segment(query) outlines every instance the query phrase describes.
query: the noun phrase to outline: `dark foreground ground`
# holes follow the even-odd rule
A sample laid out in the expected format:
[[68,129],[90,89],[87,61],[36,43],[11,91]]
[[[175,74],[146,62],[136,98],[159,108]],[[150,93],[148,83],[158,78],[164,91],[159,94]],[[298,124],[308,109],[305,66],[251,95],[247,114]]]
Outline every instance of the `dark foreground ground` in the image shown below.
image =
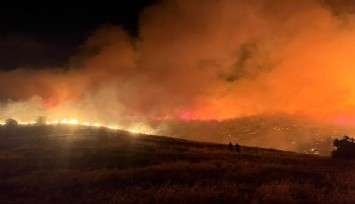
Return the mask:
[[223,145],[193,142],[171,138],[133,134],[99,128],[85,128],[66,126],[48,126],[46,127],[23,127],[10,129],[0,126],[0,203],[311,203],[355,203],[355,162],[272,150],[242,147],[242,153],[230,152]]

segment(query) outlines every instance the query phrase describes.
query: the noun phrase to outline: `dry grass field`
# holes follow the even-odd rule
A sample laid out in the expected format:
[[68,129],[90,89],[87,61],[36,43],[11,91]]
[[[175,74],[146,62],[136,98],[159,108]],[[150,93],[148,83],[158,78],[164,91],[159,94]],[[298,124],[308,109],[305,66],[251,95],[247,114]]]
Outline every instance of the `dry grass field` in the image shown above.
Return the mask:
[[355,203],[355,161],[337,160],[324,157],[299,154],[268,149],[241,147],[241,154],[228,151],[226,145],[196,142],[165,137],[143,135],[105,129],[69,126],[45,126],[41,127],[30,126],[13,128],[0,127],[0,203]]

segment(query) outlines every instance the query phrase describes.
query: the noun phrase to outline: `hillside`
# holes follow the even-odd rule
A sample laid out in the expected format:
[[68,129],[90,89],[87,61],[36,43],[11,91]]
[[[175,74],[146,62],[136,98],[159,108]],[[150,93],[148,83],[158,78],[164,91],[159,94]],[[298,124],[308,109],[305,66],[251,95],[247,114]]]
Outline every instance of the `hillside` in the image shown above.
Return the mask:
[[355,162],[274,150],[248,147],[241,147],[241,154],[228,151],[226,145],[196,142],[166,137],[144,135],[108,129],[58,125],[39,127],[32,126],[13,128],[0,127],[0,203],[191,203],[248,203],[252,202],[273,203],[277,202],[298,203],[312,202],[319,203],[355,203]]
[[314,154],[325,156],[329,156],[333,148],[332,142],[335,138],[339,138],[345,135],[355,135],[355,128],[351,125],[343,125],[332,123],[319,122],[306,118],[283,114],[270,115],[243,117],[234,119],[219,121],[168,121],[166,125],[168,127],[157,133],[160,135],[172,135],[181,138],[210,142],[227,143],[232,140],[246,146],[253,146],[276,149],[301,153]]

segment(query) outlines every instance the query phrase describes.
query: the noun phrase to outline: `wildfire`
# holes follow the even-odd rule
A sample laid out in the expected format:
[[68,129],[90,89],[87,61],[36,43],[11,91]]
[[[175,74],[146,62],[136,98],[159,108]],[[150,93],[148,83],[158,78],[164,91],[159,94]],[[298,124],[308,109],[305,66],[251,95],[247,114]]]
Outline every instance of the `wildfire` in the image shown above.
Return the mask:
[[[121,127],[114,125],[107,125],[95,122],[96,123],[92,123],[85,121],[80,121],[77,119],[76,118],[72,119],[68,119],[64,118],[66,119],[56,120],[45,122],[45,125],[59,125],[57,124],[64,125],[86,126],[89,127],[100,127],[107,128],[113,130],[128,129],[129,132],[135,134],[152,134],[152,132],[150,132],[138,129],[132,129]],[[18,121],[18,125],[20,125],[25,126],[38,124],[38,122],[34,121]],[[0,121],[0,125],[6,125],[6,122],[4,121]]]
[[143,133],[141,131],[134,129],[132,130],[130,130],[128,131],[134,134],[136,134]]

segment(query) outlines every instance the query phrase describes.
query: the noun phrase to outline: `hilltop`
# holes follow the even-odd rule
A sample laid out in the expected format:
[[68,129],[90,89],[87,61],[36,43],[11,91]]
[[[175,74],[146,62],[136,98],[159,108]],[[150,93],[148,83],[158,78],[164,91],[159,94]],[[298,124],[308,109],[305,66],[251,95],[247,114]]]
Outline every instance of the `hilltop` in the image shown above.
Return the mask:
[[61,125],[43,126],[44,127],[29,126],[13,128],[0,127],[0,198],[3,203],[141,203],[241,203],[260,202],[273,203],[277,202],[298,203],[312,202],[319,203],[348,203],[355,202],[355,161],[336,160],[325,157],[243,146],[240,154],[228,151],[226,145],[199,142],[167,137],[140,134],[102,128]]

